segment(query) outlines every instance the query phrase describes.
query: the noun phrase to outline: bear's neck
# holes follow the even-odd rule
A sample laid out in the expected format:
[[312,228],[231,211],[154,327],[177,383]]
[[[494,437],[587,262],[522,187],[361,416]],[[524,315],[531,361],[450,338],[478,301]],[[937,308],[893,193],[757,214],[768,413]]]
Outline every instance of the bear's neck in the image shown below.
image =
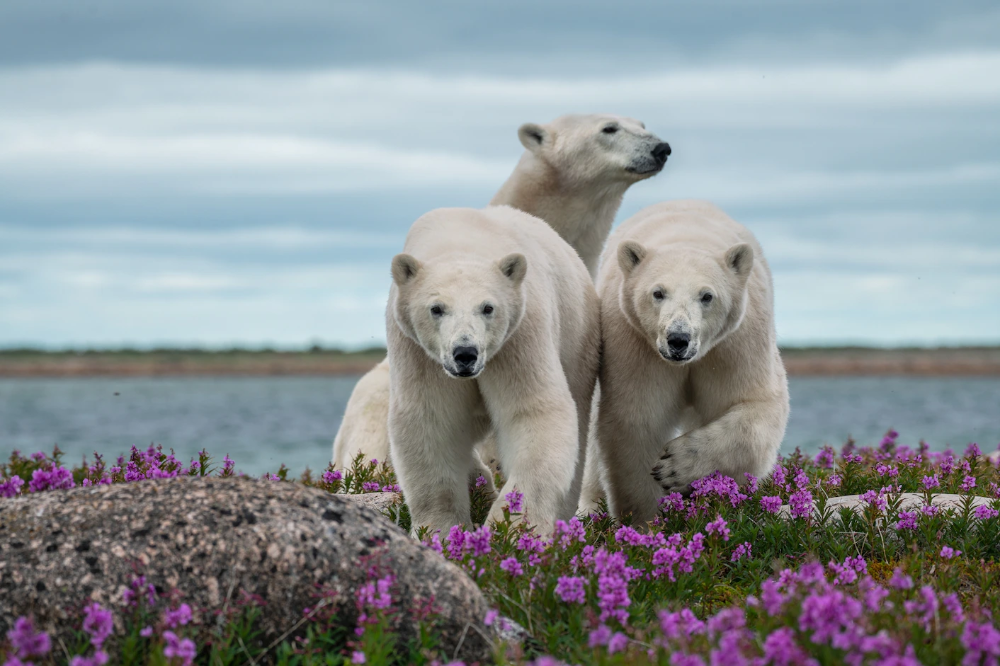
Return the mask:
[[544,220],[577,251],[591,275],[595,276],[600,255],[629,183],[589,184],[585,186],[573,185],[560,178],[559,172],[526,150],[514,171],[490,202],[491,205],[508,205]]

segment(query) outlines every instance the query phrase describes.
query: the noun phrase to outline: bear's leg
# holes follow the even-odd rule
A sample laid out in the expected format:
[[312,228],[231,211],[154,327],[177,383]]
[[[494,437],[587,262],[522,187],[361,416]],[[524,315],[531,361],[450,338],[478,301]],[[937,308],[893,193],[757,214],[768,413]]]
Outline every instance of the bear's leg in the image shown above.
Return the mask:
[[387,423],[389,407],[389,372],[388,359],[385,359],[360,379],[353,390],[346,407],[343,419],[334,441],[332,461],[335,469],[349,469],[354,458],[359,453],[363,454],[366,462],[373,458],[383,461],[388,457],[389,446],[388,427]]
[[411,354],[396,353],[393,358],[389,419],[390,449],[394,468],[412,519],[413,533],[421,526],[446,532],[453,525],[471,526],[469,490],[468,486],[476,463],[473,445],[485,432],[486,416],[475,382],[446,377],[440,367],[432,363],[419,348]]
[[787,421],[788,412],[787,399],[738,403],[716,420],[668,442],[652,469],[652,476],[665,492],[684,492],[690,489],[691,483],[716,471],[733,478],[741,485],[747,482],[746,474],[762,477],[768,475],[775,464]]
[[501,466],[508,478],[490,513],[490,520],[502,519],[502,508],[507,505],[506,494],[516,490],[524,495],[524,517],[543,534],[551,533],[555,520],[570,517],[577,498],[572,496],[580,445],[577,410],[555,349],[525,356],[537,360],[529,367],[495,367],[479,379],[480,389],[495,429]]
[[599,409],[600,395],[600,389],[599,384],[594,390],[587,433],[585,464],[580,497],[576,511],[578,515],[584,516],[597,511],[599,500],[606,496],[605,485],[601,475],[600,448],[598,441],[597,421]]
[[[659,500],[664,493],[647,471],[656,460],[666,433],[671,432],[666,405],[649,405],[650,409],[623,409],[605,390],[599,412],[597,431],[601,470],[608,495],[609,512],[617,519],[630,514],[635,525],[650,521],[657,515]],[[633,396],[644,393],[638,390]],[[653,391],[646,395],[656,395]]]

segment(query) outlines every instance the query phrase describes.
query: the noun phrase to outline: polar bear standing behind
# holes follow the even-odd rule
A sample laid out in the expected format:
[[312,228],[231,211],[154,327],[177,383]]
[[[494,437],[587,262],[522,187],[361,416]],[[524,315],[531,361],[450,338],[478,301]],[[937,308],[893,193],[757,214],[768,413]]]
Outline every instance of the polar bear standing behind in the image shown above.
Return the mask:
[[[526,123],[519,128],[518,137],[525,150],[513,172],[490,202],[492,206],[508,205],[544,220],[577,251],[592,275],[596,274],[597,262],[625,193],[631,185],[654,176],[662,170],[671,152],[670,146],[652,133],[638,120],[614,115],[564,115],[547,124]],[[352,459],[360,452],[368,459],[385,460],[389,446],[387,423],[389,399],[388,364],[386,360],[360,379],[349,400],[342,423],[333,444],[333,466],[338,469],[349,467]]]
[[[524,494],[524,515],[544,532],[551,532],[555,520],[571,517],[579,497],[591,397],[596,380],[600,340],[598,299],[589,275],[575,251],[542,220],[506,206],[482,209],[439,209],[422,216],[411,228],[404,249],[392,262],[393,283],[387,310],[387,342],[390,365],[389,439],[391,457],[415,527],[446,530],[455,524],[471,525],[468,479],[477,462],[473,447],[492,427],[496,433],[497,452],[508,477],[502,495],[515,488]],[[502,498],[492,508],[490,518],[499,518]]]
[[598,283],[602,312],[603,362],[600,375],[601,388],[596,433],[602,479],[613,516],[631,513],[636,520],[652,520],[664,493],[687,490],[692,482],[717,470],[744,484],[746,473],[764,477],[773,468],[790,411],[786,375],[776,344],[771,274],[760,247],[752,233],[707,201],[676,201],[650,206],[626,221],[612,235],[604,253]]

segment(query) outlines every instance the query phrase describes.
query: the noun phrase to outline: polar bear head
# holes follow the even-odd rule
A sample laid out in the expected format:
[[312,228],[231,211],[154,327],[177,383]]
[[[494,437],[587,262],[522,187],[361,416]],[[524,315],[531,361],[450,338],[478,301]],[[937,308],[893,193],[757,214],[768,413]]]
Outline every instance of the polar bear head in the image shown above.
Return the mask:
[[392,262],[392,276],[398,291],[395,306],[394,316],[402,331],[415,342],[453,378],[474,378],[482,372],[488,360],[497,353],[519,324],[524,314],[523,282],[527,269],[527,260],[523,254],[513,253],[493,261],[447,258],[436,261],[420,261],[406,253],[395,256]]
[[704,356],[714,346],[739,326],[746,310],[749,277],[754,261],[754,249],[746,243],[739,243],[717,256],[686,247],[680,250],[647,248],[633,240],[625,240],[618,246],[617,257],[623,278],[620,295],[621,306],[632,326],[642,333],[668,364],[684,364]]
[[582,186],[595,182],[619,181],[628,184],[651,177],[662,170],[671,151],[669,145],[647,130],[641,121],[621,116],[596,114],[592,115],[569,115],[560,117],[548,124],[526,123],[519,128],[518,135],[525,148],[551,167],[563,182]]

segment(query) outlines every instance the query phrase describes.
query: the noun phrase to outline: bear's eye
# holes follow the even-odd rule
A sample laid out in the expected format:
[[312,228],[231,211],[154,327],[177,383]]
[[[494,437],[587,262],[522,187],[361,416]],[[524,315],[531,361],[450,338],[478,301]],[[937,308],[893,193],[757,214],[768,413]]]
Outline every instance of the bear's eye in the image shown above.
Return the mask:
[[443,309],[440,305],[435,305],[430,308],[430,311],[433,316],[441,316],[443,313]]
[[702,295],[701,300],[702,304],[706,305],[710,304],[713,300],[714,296],[710,293],[706,293]]
[[615,125],[609,125],[602,128],[602,132],[606,134],[613,134],[617,132],[619,128]]
[[662,290],[658,289],[653,292],[653,298],[658,301],[663,300],[664,296],[664,294]]
[[483,306],[482,310],[483,314],[488,315],[492,314],[494,310],[494,306],[488,304]]

